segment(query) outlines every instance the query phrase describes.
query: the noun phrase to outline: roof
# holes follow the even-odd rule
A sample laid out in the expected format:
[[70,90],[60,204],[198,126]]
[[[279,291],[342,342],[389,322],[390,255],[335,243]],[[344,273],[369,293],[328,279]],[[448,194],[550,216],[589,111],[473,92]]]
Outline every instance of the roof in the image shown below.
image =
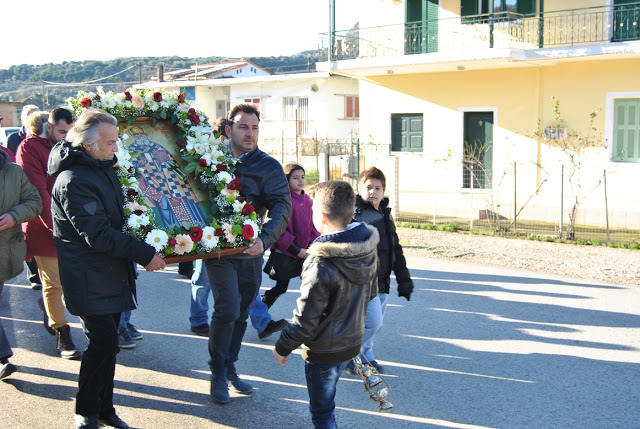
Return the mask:
[[[206,64],[196,64],[184,69],[176,70],[164,73],[165,80],[170,81],[202,80],[203,79],[214,79],[221,76],[230,71],[251,65],[262,70],[272,75],[275,73],[249,60],[242,59],[238,60],[232,60],[223,62]],[[157,81],[157,77],[153,77],[151,80]]]

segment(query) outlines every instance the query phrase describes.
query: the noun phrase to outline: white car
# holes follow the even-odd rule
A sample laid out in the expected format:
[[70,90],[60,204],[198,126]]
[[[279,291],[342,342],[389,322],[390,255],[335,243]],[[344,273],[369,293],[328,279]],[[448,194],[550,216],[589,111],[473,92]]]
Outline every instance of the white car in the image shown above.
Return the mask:
[[0,127],[0,145],[7,147],[7,140],[8,136],[16,132],[20,131],[20,127]]

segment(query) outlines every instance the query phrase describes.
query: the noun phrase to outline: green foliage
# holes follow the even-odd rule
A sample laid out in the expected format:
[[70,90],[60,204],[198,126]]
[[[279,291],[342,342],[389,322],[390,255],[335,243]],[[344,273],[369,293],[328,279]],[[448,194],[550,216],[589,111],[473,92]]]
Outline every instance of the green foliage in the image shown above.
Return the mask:
[[454,232],[460,230],[460,226],[455,223],[448,222],[440,225],[436,228],[440,231]]

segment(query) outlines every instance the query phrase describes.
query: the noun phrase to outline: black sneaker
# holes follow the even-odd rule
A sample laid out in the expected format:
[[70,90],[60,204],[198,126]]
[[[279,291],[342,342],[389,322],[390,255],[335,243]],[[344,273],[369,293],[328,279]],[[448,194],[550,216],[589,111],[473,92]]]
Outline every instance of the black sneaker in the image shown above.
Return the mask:
[[344,373],[348,375],[358,375],[355,370],[355,365],[352,359],[345,368]]
[[274,333],[284,329],[288,322],[284,319],[277,321],[270,321],[263,331],[258,335],[259,339],[263,339],[268,337]]
[[376,360],[373,360],[369,362],[376,370],[379,374],[384,374],[384,367],[378,363],[377,362]]
[[4,379],[12,374],[17,371],[17,367],[9,362],[4,363],[6,364],[0,364],[0,379]]
[[55,330],[49,325],[49,319],[48,315],[44,306],[44,301],[42,296],[40,296],[37,301],[38,305],[41,310],[43,314],[43,324],[45,329],[50,335],[55,336],[56,336]]
[[31,285],[31,289],[34,290],[42,290],[42,284],[36,283],[32,283]]
[[209,331],[210,329],[209,324],[205,323],[205,324],[194,326],[191,327],[191,331],[197,335],[205,337],[209,337]]
[[98,418],[99,427],[104,427],[120,429],[130,429],[130,426],[121,419],[115,413],[108,417],[104,419]]

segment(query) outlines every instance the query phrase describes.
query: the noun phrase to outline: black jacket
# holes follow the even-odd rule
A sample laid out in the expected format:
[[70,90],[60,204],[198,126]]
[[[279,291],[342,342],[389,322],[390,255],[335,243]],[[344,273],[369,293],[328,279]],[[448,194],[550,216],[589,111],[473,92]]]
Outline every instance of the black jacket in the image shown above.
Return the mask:
[[132,261],[146,266],[153,259],[155,252],[153,247],[122,232],[125,220],[123,208],[124,200],[120,184],[113,167],[115,160],[103,161],[91,157],[81,148],[73,148],[68,141],[62,140],[52,149],[48,163],[48,173],[57,177],[52,192],[52,213],[54,224],[54,238],[60,271],[60,278],[67,308],[73,315],[87,315],[110,314],[127,311],[134,309],[135,285],[136,274]]
[[[242,189],[240,193],[246,200],[254,206],[259,219],[264,220],[268,213],[268,220],[263,223],[259,237],[263,241],[265,251],[277,240],[288,225],[291,214],[291,201],[289,185],[282,167],[278,161],[257,148],[243,157],[237,165],[234,174],[241,179]],[[240,254],[233,257],[242,257],[246,254]]]
[[284,357],[303,344],[307,347],[303,351],[303,358],[315,364],[330,364],[348,361],[359,354],[364,332],[364,322],[368,304],[377,294],[376,276],[377,270],[377,261],[376,248],[378,241],[378,235],[375,229],[360,223],[351,229],[340,233],[320,236],[308,249],[309,257],[305,260],[301,277],[301,295],[298,299],[293,319],[282,332],[275,346],[276,351]]
[[389,200],[385,197],[380,204],[380,211],[376,210],[370,201],[366,201],[358,195],[356,197],[356,206],[353,218],[353,221],[365,223],[375,227],[378,231],[380,235],[380,241],[378,245],[379,266],[378,277],[379,293],[389,293],[390,289],[390,276],[392,271],[394,272],[398,283],[398,294],[405,297],[409,300],[414,287],[396,231],[395,225],[391,214],[391,210],[388,206]]

